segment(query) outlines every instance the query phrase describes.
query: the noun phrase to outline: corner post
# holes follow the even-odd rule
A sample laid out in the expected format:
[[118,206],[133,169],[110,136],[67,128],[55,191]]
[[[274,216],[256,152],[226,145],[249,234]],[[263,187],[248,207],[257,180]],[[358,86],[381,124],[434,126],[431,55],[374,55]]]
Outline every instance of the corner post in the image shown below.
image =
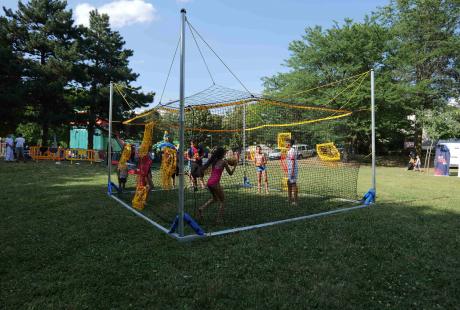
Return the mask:
[[370,73],[371,81],[371,125],[372,143],[371,147],[372,159],[372,190],[373,188],[375,192],[376,190],[376,148],[375,141],[376,143],[375,126],[375,96],[374,92],[375,88],[374,75],[374,71],[375,70],[371,69],[371,75]]
[[179,202],[178,207],[178,215],[179,219],[178,226],[178,233],[180,237],[184,237],[184,194],[185,190],[184,185],[184,145],[185,141],[184,136],[184,119],[185,113],[184,109],[185,101],[184,103],[185,93],[185,33],[186,13],[186,9],[181,9],[181,35],[180,68],[180,101],[179,124],[180,129],[179,136],[179,183],[178,198]]
[[107,160],[108,174],[108,194],[110,195],[112,192],[111,178],[112,168],[112,130],[113,98],[113,84],[111,80],[110,85],[109,106],[109,119],[108,140]]
[[243,177],[243,186],[246,186],[248,181],[246,173],[246,126],[246,102],[244,102],[243,105],[242,124],[242,143],[243,149],[241,153],[241,154],[243,157],[242,161],[244,174]]

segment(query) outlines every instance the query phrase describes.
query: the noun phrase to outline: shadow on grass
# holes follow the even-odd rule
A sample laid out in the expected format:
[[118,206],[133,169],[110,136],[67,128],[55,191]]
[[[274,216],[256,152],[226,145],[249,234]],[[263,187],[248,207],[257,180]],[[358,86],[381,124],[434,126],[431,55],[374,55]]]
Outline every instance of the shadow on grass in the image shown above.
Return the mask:
[[[104,184],[104,174],[90,168],[77,170],[75,177],[60,176],[50,167],[25,168],[17,173],[5,172],[4,165],[0,165],[1,195],[2,200],[0,230],[0,276],[1,280],[0,301],[2,308],[155,308],[223,309],[246,308],[338,308],[342,309],[397,308],[454,308],[458,306],[460,275],[458,225],[460,219],[458,198],[380,204],[371,208],[319,219],[304,221],[185,244],[175,242],[109,199],[99,184]],[[22,173],[29,175],[27,185],[22,185]],[[52,186],[69,182],[68,187]],[[80,184],[74,183],[77,178],[85,179]]]

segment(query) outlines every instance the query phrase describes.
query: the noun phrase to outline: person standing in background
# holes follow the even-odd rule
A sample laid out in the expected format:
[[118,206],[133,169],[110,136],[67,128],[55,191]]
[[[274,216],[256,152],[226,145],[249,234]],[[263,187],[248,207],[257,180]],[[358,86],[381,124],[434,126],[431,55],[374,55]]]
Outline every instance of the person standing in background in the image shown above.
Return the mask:
[[24,150],[25,140],[20,132],[15,140],[16,145],[15,147],[17,159],[18,163],[19,162],[21,158],[25,164],[26,162],[24,154]]
[[5,160],[6,162],[10,162],[14,161],[14,151],[13,153],[14,141],[12,135],[8,135],[6,139],[5,138],[6,147]]

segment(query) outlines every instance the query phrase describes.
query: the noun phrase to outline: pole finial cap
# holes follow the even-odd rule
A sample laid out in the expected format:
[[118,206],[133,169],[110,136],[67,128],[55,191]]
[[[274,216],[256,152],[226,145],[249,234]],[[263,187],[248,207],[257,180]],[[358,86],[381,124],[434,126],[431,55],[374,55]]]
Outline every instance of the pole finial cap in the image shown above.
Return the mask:
[[182,8],[180,12],[182,13],[186,13],[186,12],[185,8]]

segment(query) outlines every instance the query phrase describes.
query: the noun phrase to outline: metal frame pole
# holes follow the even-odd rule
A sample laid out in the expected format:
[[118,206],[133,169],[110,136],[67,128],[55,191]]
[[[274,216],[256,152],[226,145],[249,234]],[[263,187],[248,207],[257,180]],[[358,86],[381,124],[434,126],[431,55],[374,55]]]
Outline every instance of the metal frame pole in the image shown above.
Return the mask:
[[108,140],[108,148],[107,155],[108,177],[108,193],[111,194],[111,190],[112,188],[111,184],[112,162],[112,125],[113,103],[113,84],[111,80],[110,85],[109,106],[109,119]]
[[185,33],[186,13],[186,9],[181,9],[181,41],[180,64],[180,103],[179,124],[180,128],[179,139],[179,184],[178,197],[179,201],[178,208],[178,213],[179,219],[178,224],[178,233],[180,237],[184,236],[184,169],[184,145],[185,141],[184,136],[184,118],[185,78]]
[[243,168],[244,174],[243,185],[246,185],[247,180],[246,171],[245,166],[246,168],[246,103],[243,103],[243,108],[242,131],[243,148],[242,152],[243,158],[242,164],[243,162]]
[[376,192],[376,153],[375,138],[376,140],[375,131],[375,96],[374,92],[375,88],[374,75],[374,71],[372,68],[371,73],[371,122],[372,144],[371,148],[372,156],[372,187]]

